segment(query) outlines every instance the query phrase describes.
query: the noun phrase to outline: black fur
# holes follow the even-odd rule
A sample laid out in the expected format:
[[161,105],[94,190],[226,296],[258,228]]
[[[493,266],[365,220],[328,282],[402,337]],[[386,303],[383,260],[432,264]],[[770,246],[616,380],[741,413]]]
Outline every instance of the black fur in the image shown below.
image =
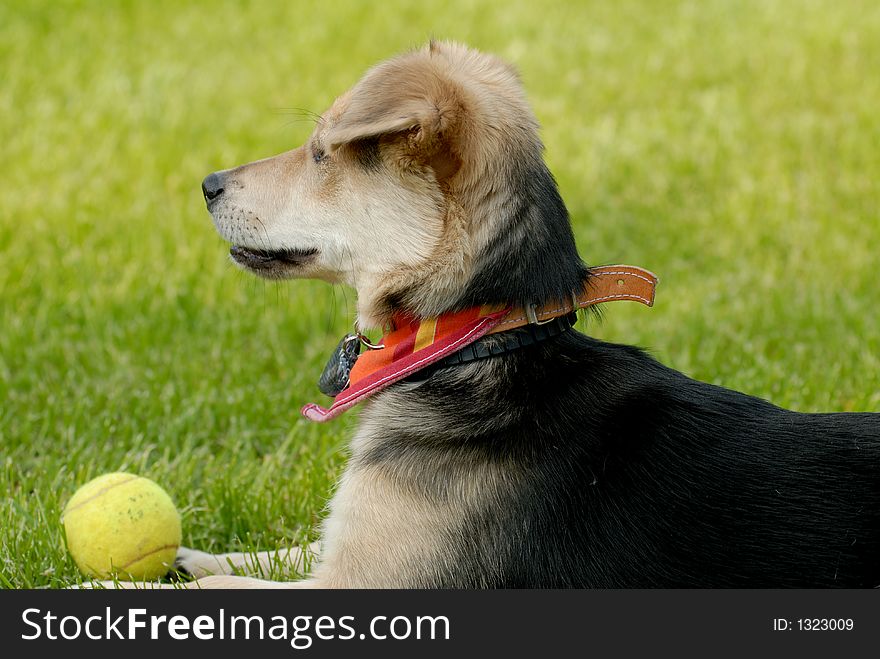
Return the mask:
[[[783,410],[757,398],[696,381],[666,367],[636,348],[600,342],[571,330],[559,337],[470,367],[444,368],[406,396],[412,424],[389,431],[384,441],[359,459],[372,464],[434,503],[441,502],[490,463],[506,475],[496,486],[497,497],[490,506],[475,506],[467,518],[450,522],[447,546],[454,553],[420,587],[871,587],[880,585],[880,414],[804,414]],[[428,436],[416,420],[423,415],[444,421]]]
[[378,137],[371,137],[358,140],[349,144],[349,148],[353,149],[358,163],[366,172],[378,172],[381,166],[381,156]]
[[578,255],[567,210],[559,194],[555,180],[543,161],[537,160],[532,163],[525,163],[510,172],[507,177],[510,187],[517,190],[510,207],[503,209],[501,228],[478,259],[474,275],[455,308],[459,309],[486,304],[514,304],[519,306],[531,303],[542,304],[558,300],[568,300],[573,292],[579,292],[588,276],[588,270]]

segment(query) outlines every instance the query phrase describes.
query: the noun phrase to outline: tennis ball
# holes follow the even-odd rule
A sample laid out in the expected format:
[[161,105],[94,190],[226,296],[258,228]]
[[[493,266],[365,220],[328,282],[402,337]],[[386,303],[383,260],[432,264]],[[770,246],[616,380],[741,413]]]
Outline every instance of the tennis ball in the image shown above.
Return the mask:
[[103,475],[91,480],[74,493],[63,511],[62,519],[69,551],[80,570],[88,576],[105,578],[115,574],[119,579],[148,580],[164,576],[173,564],[181,539],[181,524],[179,514],[167,493],[152,480],[127,473],[119,472]]

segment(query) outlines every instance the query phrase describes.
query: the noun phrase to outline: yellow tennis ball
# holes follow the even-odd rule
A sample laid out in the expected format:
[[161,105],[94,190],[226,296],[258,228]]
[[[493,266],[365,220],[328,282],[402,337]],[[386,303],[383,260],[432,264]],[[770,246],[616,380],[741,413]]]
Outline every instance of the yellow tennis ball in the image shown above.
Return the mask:
[[127,473],[118,472],[102,475],[90,481],[77,490],[67,504],[62,515],[68,549],[80,570],[88,576],[105,578],[115,574],[121,579],[145,580],[158,578],[166,574],[173,564],[181,539],[181,524],[179,514],[167,493],[152,480]]

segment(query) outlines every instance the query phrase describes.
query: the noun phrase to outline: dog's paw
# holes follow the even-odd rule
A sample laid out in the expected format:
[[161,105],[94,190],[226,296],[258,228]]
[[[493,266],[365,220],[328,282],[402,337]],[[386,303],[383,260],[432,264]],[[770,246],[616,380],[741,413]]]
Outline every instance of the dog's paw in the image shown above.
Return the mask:
[[88,589],[114,589],[116,585],[111,581],[89,581],[66,586],[65,589],[73,590]]
[[224,564],[217,555],[208,553],[180,546],[174,564],[174,568],[178,571],[189,575],[197,579],[212,575],[217,575],[228,574],[230,570]]
[[171,588],[175,587],[170,584],[164,584],[157,581],[151,582],[123,581],[119,580],[115,581],[104,580],[100,581],[89,581],[67,587],[70,589],[97,589],[114,590],[118,589],[135,590],[146,590]]

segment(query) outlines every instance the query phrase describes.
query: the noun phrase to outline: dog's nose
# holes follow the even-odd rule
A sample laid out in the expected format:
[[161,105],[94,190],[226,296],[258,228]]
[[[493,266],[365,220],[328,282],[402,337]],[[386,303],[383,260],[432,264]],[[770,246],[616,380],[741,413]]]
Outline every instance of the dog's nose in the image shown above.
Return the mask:
[[209,204],[221,195],[224,191],[224,180],[222,176],[216,172],[207,176],[202,183],[202,190],[207,204]]

